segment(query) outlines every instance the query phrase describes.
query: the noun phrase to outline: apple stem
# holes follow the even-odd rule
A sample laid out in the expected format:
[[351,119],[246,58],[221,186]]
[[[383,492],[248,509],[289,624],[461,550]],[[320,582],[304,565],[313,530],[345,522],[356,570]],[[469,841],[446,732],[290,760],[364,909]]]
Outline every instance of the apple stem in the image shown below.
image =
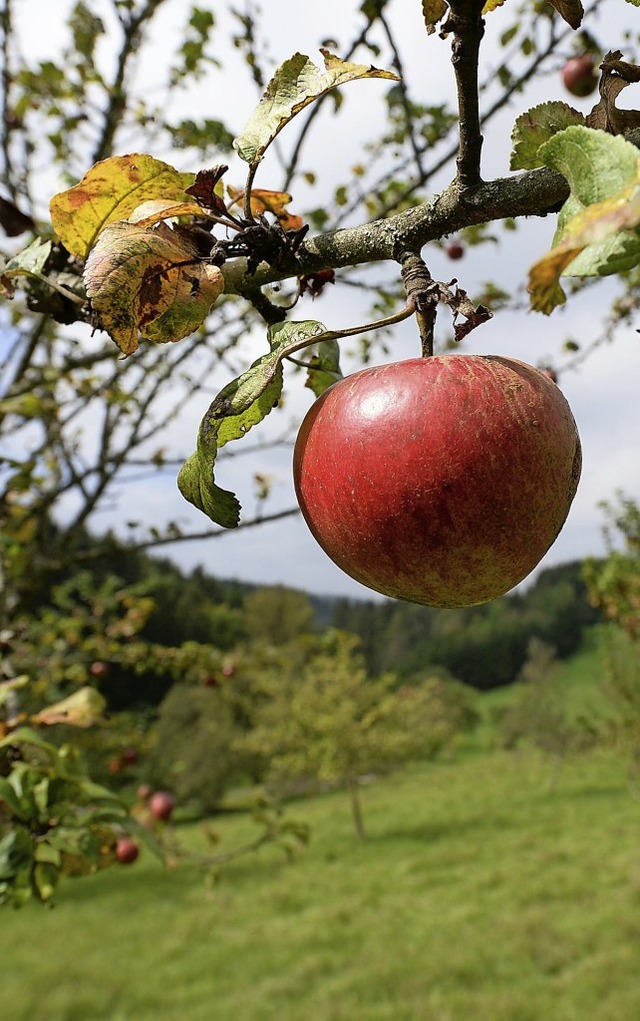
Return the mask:
[[418,325],[421,343],[421,356],[425,358],[433,356],[434,350],[434,332],[436,313],[434,306],[428,315],[416,309],[416,318]]

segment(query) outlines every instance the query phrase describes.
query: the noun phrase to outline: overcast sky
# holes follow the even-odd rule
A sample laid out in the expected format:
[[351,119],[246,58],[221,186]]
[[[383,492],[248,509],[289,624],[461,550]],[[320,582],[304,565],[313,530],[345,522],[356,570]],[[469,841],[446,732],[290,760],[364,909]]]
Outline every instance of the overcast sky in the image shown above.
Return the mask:
[[[640,399],[638,395],[640,339],[638,322],[621,329],[614,345],[603,345],[576,370],[562,374],[561,385],[576,418],[583,445],[584,461],[582,480],[566,526],[540,567],[602,552],[600,501],[610,499],[618,488],[640,500]],[[300,517],[207,541],[164,547],[162,551],[187,569],[201,563],[214,576],[296,586],[314,592],[369,598],[371,593],[345,576],[318,548]],[[536,364],[554,360],[567,335],[585,343],[596,338],[598,322],[613,290],[607,281],[548,318],[528,312],[502,313],[470,335],[463,348],[467,352],[508,354]],[[366,139],[375,137],[386,84],[374,81],[353,83],[340,122],[322,116],[303,165],[320,173],[314,205],[348,176],[348,168],[359,161]],[[455,266],[438,250],[424,252],[433,276],[449,280],[454,273],[471,294],[491,277],[510,287],[525,279],[529,266],[550,246],[554,218],[529,221],[498,250],[487,246],[472,249]],[[262,5],[274,16],[268,51],[274,66],[299,49],[319,61],[318,46],[331,37],[345,46],[353,34],[359,2],[324,0],[320,5],[280,0]],[[389,5],[389,17],[400,29],[405,65],[426,103],[442,103],[452,90],[447,43],[423,33],[419,0],[396,0]],[[192,91],[186,116],[222,114],[233,130],[240,130],[258,100],[237,55],[231,48],[223,75],[215,70]],[[284,448],[257,462],[241,457],[220,463],[216,481],[237,491],[251,514],[254,471],[267,471],[274,477],[272,509],[294,505],[289,449]],[[509,134],[516,114],[547,98],[570,100],[561,87],[558,64],[524,96],[518,96],[492,125],[485,144],[485,176],[508,174]],[[136,506],[161,508],[158,520],[176,519],[186,530],[203,528],[208,521],[181,499],[172,478],[155,484],[122,488],[117,516],[135,516]],[[44,57],[60,34],[61,13],[71,5],[65,0],[21,0],[16,12],[24,27],[25,51]],[[295,318],[320,318],[329,329],[367,321],[367,298],[338,285],[319,300],[296,309]],[[183,3],[170,2],[156,32],[153,58],[142,67],[143,80],[153,89],[159,64],[166,61],[185,8]],[[194,401],[173,437],[175,449],[186,454],[194,448],[197,425],[207,406]],[[637,24],[637,9],[619,1],[606,5],[610,47],[620,46],[620,26]],[[415,327],[405,322],[394,336],[393,359],[418,354]],[[311,395],[294,382],[283,416],[297,417],[311,404]],[[640,85],[626,89],[622,105],[640,107]],[[263,351],[264,339],[256,332],[247,345],[248,357]],[[257,186],[276,187],[266,160]],[[226,4],[200,1],[200,7],[210,6],[225,25]],[[281,432],[284,420],[271,417],[261,434]],[[114,514],[103,513],[94,522],[101,528],[113,523]],[[223,372],[210,383],[212,394],[229,379]],[[483,64],[489,68],[496,51],[489,40]],[[586,112],[593,103],[591,99],[570,101]],[[639,55],[626,50],[629,60]],[[393,360],[380,354],[377,361]],[[243,179],[236,165],[238,184]]]

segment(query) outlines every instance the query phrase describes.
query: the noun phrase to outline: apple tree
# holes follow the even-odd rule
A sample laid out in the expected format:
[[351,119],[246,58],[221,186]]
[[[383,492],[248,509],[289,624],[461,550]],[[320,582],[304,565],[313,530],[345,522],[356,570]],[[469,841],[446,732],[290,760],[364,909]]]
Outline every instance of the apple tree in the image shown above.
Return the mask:
[[[415,320],[416,356],[434,358],[434,342],[447,351],[506,307],[528,306],[546,317],[603,277],[620,277],[620,287],[589,342],[559,350],[555,377],[634,317],[640,297],[638,110],[617,104],[621,91],[638,85],[636,0],[507,0],[417,0],[411,5],[375,0],[353,3],[348,30],[317,18],[321,56],[294,53],[276,66],[265,43],[273,26],[254,4],[216,11],[162,0],[80,0],[68,4],[64,41],[42,58],[24,56],[25,29],[17,3],[3,8],[0,226],[3,230],[2,415],[0,627],[10,633],[15,616],[46,598],[58,574],[95,563],[115,539],[100,530],[100,512],[117,504],[118,540],[138,549],[207,538],[298,512],[293,505],[269,511],[270,485],[263,444],[291,440],[288,422],[271,434],[263,423],[302,377],[316,397],[341,380],[342,339],[359,338],[361,356],[372,361],[392,349],[394,325]],[[494,279],[472,296],[464,286],[464,254],[476,246],[520,244],[512,229],[536,217],[554,217],[555,233],[534,255],[527,280],[511,294]],[[330,135],[367,91],[379,114],[365,148],[353,153],[350,174],[323,193],[312,144],[324,116],[330,116]],[[486,447],[439,477],[442,500],[430,509],[405,497],[414,526],[435,528],[431,542],[448,544],[448,485],[458,492],[496,452]],[[186,527],[169,515],[158,525],[145,498],[129,506],[120,489],[148,486],[180,465],[177,486],[203,522]],[[231,61],[234,53],[261,98],[247,121],[234,90],[219,88],[209,111],[193,113],[198,85]],[[515,400],[498,433],[514,452],[537,431],[548,406],[563,404],[552,380],[536,373],[542,404],[526,412]],[[259,461],[247,474],[254,510],[241,517],[239,499],[216,482],[219,458],[257,447]],[[517,510],[509,517],[513,488],[499,487],[497,471],[474,494],[476,536],[501,500],[507,527],[524,527]],[[336,297],[364,290],[370,299],[366,323],[346,323],[334,312],[325,325],[309,310],[315,298],[328,312]],[[560,466],[557,480],[567,512],[577,482],[578,441],[569,456],[540,440],[541,458]],[[164,80],[150,89],[143,70],[157,29],[175,44],[162,65]],[[559,73],[569,57],[590,57],[598,77],[598,97],[572,102],[594,83]],[[507,109],[513,110],[510,154],[494,169],[500,146],[482,147]],[[455,430],[468,389],[461,388],[443,444],[445,454],[465,447],[474,429]],[[186,461],[175,441],[176,427],[194,413],[203,418]],[[419,37],[423,38],[418,68],[438,67],[432,82],[411,68],[407,40]],[[437,279],[429,268],[444,252],[462,280]],[[18,762],[23,754],[13,728],[6,746]],[[263,338],[258,352],[245,343],[261,324]],[[524,94],[537,83],[545,93],[528,106]],[[366,547],[368,516],[354,539]],[[550,528],[547,543],[564,520],[561,513]]]
[[367,673],[354,636],[330,629],[322,636],[283,650],[272,650],[271,667],[266,661],[255,683],[256,706],[254,724],[238,742],[240,747],[263,758],[264,781],[269,789],[279,794],[316,789],[324,784],[345,786],[348,790],[356,835],[363,841],[366,835],[360,795],[361,778],[368,774],[381,775],[412,758],[425,760],[436,756],[472,718],[472,709],[464,686],[433,677],[416,684],[400,686],[393,672],[372,679]]

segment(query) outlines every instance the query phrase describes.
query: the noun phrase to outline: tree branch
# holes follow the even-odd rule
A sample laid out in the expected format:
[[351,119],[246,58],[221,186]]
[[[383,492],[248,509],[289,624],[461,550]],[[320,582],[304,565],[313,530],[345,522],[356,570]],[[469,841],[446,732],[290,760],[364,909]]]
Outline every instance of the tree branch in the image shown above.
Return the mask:
[[124,34],[122,45],[118,57],[115,75],[108,91],[109,101],[104,114],[101,134],[93,152],[92,162],[95,163],[111,155],[115,134],[120,124],[127,105],[127,93],[125,85],[129,61],[139,47],[141,30],[146,21],[151,19],[164,0],[148,0],[136,15],[132,13],[127,21],[121,18]]
[[484,33],[484,20],[481,15],[482,0],[450,0],[450,14],[442,29],[442,33],[453,32],[451,63],[455,74],[459,116],[459,145],[457,159],[457,181],[461,190],[476,188],[481,182],[480,164],[483,139],[480,126],[478,70],[480,44]]
[[[417,251],[428,242],[472,225],[513,217],[544,215],[557,210],[569,195],[569,185],[562,175],[548,168],[541,168],[480,184],[472,193],[461,192],[458,182],[454,181],[440,196],[392,217],[316,236],[304,242],[295,259],[283,269],[276,270],[262,263],[251,280],[255,287],[305,273],[313,273],[325,268],[338,268],[395,259],[404,248]],[[243,293],[246,289],[246,259],[237,259],[222,268],[227,293]]]

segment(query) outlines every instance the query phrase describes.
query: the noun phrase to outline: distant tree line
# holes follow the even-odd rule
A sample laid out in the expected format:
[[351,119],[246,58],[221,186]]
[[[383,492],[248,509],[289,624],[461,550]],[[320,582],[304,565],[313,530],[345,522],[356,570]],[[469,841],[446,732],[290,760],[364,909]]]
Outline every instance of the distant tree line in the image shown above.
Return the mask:
[[[553,648],[558,659],[570,657],[581,645],[585,629],[603,621],[602,612],[589,601],[580,560],[544,570],[527,590],[512,593],[483,606],[452,610],[434,609],[391,600],[370,601],[309,595],[279,586],[255,586],[241,581],[216,579],[199,567],[186,574],[170,560],[114,548],[111,557],[101,559],[93,569],[97,585],[114,576],[153,599],[154,607],[142,631],[144,639],[176,647],[187,641],[211,644],[224,653],[249,640],[261,639],[278,646],[309,630],[319,634],[330,626],[357,636],[368,673],[373,677],[391,670],[403,681],[412,681],[434,671],[453,677],[477,689],[486,690],[514,683],[526,662],[528,646],[533,638]],[[135,685],[124,675],[112,670],[105,693],[115,709],[129,708],[129,702],[157,704],[169,690],[155,678],[136,677]]]

